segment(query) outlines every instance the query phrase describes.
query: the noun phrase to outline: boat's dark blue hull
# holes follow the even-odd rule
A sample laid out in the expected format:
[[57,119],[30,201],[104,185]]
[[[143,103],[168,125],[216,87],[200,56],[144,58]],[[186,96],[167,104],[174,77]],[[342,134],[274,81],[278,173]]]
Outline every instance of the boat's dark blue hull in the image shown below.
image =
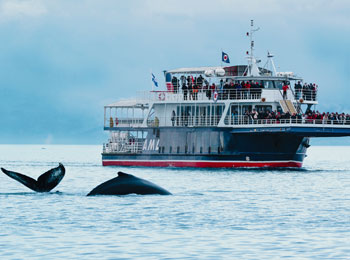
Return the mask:
[[142,150],[135,153],[103,153],[102,156],[103,165],[144,166],[155,166],[164,167],[168,166],[179,167],[248,167],[301,167],[310,138],[287,132],[268,132],[240,133],[232,132],[232,128],[183,128],[159,128],[149,129],[147,137],[142,147]]

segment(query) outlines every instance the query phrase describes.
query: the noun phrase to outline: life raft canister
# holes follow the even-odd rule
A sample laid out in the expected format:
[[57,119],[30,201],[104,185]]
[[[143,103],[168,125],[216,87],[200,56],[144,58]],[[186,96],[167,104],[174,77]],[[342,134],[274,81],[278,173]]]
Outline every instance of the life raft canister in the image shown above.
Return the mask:
[[216,102],[218,98],[218,93],[219,92],[215,91],[213,97],[214,101]]
[[159,100],[164,101],[165,99],[165,93],[163,92],[159,93],[158,96]]

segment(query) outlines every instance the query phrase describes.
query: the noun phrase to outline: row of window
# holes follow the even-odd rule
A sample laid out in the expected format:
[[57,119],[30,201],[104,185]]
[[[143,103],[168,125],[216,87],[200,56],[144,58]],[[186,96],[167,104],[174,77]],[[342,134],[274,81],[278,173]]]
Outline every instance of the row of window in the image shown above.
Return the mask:
[[[223,147],[220,147],[220,146],[216,148],[214,147],[210,147],[209,145],[207,152],[208,150],[208,154],[212,153],[216,153],[220,154],[223,150]],[[178,147],[177,145],[176,150],[175,148],[173,152],[173,148],[171,145],[169,148],[169,153],[177,153],[179,154],[181,150],[179,145]],[[164,154],[165,152],[165,148],[163,145],[161,148],[160,146],[158,152]],[[190,153],[190,152],[187,145],[184,148],[184,152],[185,154]],[[192,151],[191,151],[194,155],[195,151],[195,148],[196,147],[192,146]],[[203,147],[200,147],[200,149],[199,153],[202,154],[203,152]]]

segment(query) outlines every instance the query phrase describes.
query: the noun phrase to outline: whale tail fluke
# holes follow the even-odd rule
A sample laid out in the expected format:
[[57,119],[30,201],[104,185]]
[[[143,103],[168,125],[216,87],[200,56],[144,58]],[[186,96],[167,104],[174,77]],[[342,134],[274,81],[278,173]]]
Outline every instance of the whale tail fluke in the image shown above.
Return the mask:
[[36,180],[32,178],[17,172],[9,171],[3,168],[0,169],[4,172],[2,173],[4,173],[11,178],[16,180],[17,181],[21,183],[27,187],[35,191],[39,190],[38,189],[37,185],[37,181]]
[[61,163],[59,166],[50,170],[39,176],[38,180],[36,180],[32,178],[17,172],[9,171],[3,168],[0,169],[6,174],[6,175],[15,180],[21,183],[32,190],[36,191],[37,192],[48,192],[58,185],[63,178],[65,173],[65,169],[63,165]]

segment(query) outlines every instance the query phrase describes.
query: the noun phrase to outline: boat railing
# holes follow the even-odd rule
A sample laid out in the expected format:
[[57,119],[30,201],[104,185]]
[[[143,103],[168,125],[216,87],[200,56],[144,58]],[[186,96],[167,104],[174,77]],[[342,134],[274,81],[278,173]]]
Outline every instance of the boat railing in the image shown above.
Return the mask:
[[328,126],[332,125],[333,126],[350,125],[350,120],[342,119],[335,120],[327,119],[317,119],[299,118],[295,117],[274,119],[275,118],[259,119],[255,119],[249,115],[237,116],[239,115],[233,115],[231,116],[225,116],[223,121],[223,125],[219,124],[221,117],[219,116],[175,116],[171,118],[161,117],[150,120],[147,120],[147,126],[150,127],[212,127],[229,126],[238,127],[236,126],[258,125],[262,126],[269,125],[299,125],[308,126],[312,125],[319,126]]
[[293,95],[294,95],[296,100],[300,100],[302,99],[304,101],[317,101],[317,91],[313,90],[303,89],[296,89],[295,91],[294,89]]
[[118,140],[114,140],[108,143],[103,144],[103,153],[129,153],[131,154],[140,153],[142,152],[143,142],[120,140],[122,139]]
[[200,126],[217,126],[219,123],[221,116],[212,116],[208,117],[200,116],[174,116],[169,121],[169,118],[161,117],[160,118],[156,117],[156,118],[151,120],[147,120],[147,126],[149,127],[170,126],[179,127],[179,126],[183,127]]
[[[199,89],[198,92],[188,91],[185,92],[181,90],[176,92],[172,91],[160,91],[142,92],[141,94],[143,99],[148,100],[155,102],[173,102],[200,101],[214,101],[229,100],[256,101],[258,100],[264,102],[273,102],[282,99],[279,88],[252,88],[250,89],[217,89],[215,90]],[[298,92],[294,94],[290,88],[287,92],[287,99],[292,100],[299,100],[303,98],[302,102],[305,101],[316,101],[316,93],[311,90],[305,90]]]
[[[184,91],[180,90],[176,91],[160,91],[142,92],[142,97],[147,100],[158,102],[180,102],[194,100],[202,101],[219,100],[252,100],[271,101],[280,100],[281,96],[279,93],[281,89],[275,88],[251,88],[249,89],[203,89],[198,89],[197,92],[189,91],[190,90]],[[298,100],[302,102],[307,101],[317,101],[317,91],[313,90],[304,89],[300,89],[294,90],[290,88],[287,92],[287,99],[294,100]]]
[[120,118],[116,117],[114,118],[110,117],[108,122],[108,126],[111,127],[134,127],[141,126],[143,122],[144,119],[142,118]]
[[272,119],[274,118],[268,119],[256,119],[251,116],[246,115],[244,116],[238,116],[232,115],[234,116],[226,116],[224,121],[225,125],[270,125],[274,124],[303,125],[350,125],[350,120],[342,119],[333,120],[329,119],[318,119],[300,118],[296,118],[292,117],[288,118]]
[[[233,90],[211,90],[201,89],[196,92],[190,91],[181,91],[177,92],[171,91],[152,91],[144,94],[149,95],[147,99],[154,101],[168,101],[166,102],[173,101],[178,102],[194,100],[204,101],[215,100],[257,100],[261,99],[263,90],[263,89],[250,89],[249,90],[243,89],[237,90],[239,89]],[[264,91],[266,91],[269,89],[264,89]]]

